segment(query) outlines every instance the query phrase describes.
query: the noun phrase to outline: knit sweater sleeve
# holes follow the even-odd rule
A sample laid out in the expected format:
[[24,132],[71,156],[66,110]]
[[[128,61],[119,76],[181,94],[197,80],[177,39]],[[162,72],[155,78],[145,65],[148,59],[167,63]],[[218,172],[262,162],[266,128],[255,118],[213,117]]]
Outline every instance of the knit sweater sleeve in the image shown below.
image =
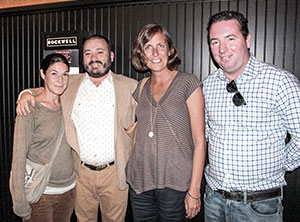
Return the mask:
[[34,127],[35,123],[34,122],[34,118],[36,114],[35,110],[30,107],[31,111],[26,117],[16,117],[15,123],[14,134],[13,151],[12,164],[10,176],[10,190],[12,198],[13,206],[14,213],[19,216],[25,219],[29,219],[31,214],[31,209],[25,195],[24,180],[25,171],[26,165],[26,157],[30,146],[33,139]]
[[44,88],[42,87],[38,88],[31,88],[27,90],[30,90],[33,95],[36,96],[40,94],[40,92],[41,94]]

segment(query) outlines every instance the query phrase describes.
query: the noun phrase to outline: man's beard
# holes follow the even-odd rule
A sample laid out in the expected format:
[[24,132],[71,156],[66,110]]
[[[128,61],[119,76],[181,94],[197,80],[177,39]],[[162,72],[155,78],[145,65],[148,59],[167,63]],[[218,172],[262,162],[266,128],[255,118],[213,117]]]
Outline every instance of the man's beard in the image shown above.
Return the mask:
[[[105,63],[104,61],[104,63],[98,60],[89,62],[89,64],[85,64],[85,69],[89,76],[96,78],[98,78],[102,77],[108,73],[111,67],[111,60],[109,57]],[[98,63],[102,65],[104,69],[102,72],[98,70],[97,69],[94,73],[91,69],[90,71],[88,66],[90,66],[94,63]]]

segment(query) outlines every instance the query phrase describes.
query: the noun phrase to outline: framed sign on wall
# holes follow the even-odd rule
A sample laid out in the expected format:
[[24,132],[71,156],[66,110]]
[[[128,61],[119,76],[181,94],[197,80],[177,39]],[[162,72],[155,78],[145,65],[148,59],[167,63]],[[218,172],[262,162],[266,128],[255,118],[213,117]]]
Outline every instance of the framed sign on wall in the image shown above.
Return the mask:
[[41,40],[43,41],[42,44],[43,58],[48,55],[52,53],[59,53],[64,55],[68,59],[70,66],[70,74],[77,74],[83,72],[82,59],[83,44],[84,40],[88,37],[88,32],[82,31],[78,32],[45,32],[41,33],[42,36]]

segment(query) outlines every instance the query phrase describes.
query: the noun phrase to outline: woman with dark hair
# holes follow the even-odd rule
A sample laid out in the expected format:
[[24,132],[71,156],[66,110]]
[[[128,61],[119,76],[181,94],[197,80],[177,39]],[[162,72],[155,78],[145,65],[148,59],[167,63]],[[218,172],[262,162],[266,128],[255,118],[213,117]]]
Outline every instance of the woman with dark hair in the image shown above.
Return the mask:
[[144,221],[150,222],[159,221],[185,221],[185,218],[192,218],[200,212],[200,188],[205,158],[204,113],[204,101],[199,81],[194,75],[178,71],[177,68],[181,61],[176,48],[169,33],[160,24],[148,24],[141,29],[133,46],[132,55],[132,63],[135,68],[143,71],[150,70],[151,76],[142,90],[140,100],[138,97],[141,81],[133,95],[138,102],[136,113],[138,122],[135,146],[127,166],[127,181],[130,185],[130,195],[134,218],[135,222]]
[[[64,133],[60,143],[57,142],[62,124],[62,110],[60,104],[60,96],[65,90],[68,84],[69,63],[63,55],[59,54],[50,54],[44,58],[41,64],[40,75],[44,82],[44,90],[36,98],[36,103],[34,107],[30,107],[30,113],[23,117],[17,116],[15,122],[13,152],[10,187],[13,203],[13,209],[15,214],[23,218],[23,221],[40,222],[65,222],[69,221],[73,211],[75,196],[76,176],[74,164],[76,154],[67,142]],[[58,150],[52,165],[49,181],[42,195],[38,201],[34,203],[29,202],[24,187],[25,181],[26,159],[38,164],[43,165],[49,163],[52,155],[57,146]],[[56,143],[60,144],[59,147]]]

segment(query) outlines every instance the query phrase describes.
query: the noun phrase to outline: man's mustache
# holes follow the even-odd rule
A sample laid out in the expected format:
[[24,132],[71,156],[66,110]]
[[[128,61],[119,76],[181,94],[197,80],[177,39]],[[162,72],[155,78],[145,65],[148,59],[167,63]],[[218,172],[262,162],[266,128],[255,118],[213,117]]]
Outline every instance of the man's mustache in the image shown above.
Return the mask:
[[96,61],[91,61],[87,64],[90,65],[92,65],[94,63],[98,63],[102,65],[104,64],[100,61],[98,60],[94,60]]

